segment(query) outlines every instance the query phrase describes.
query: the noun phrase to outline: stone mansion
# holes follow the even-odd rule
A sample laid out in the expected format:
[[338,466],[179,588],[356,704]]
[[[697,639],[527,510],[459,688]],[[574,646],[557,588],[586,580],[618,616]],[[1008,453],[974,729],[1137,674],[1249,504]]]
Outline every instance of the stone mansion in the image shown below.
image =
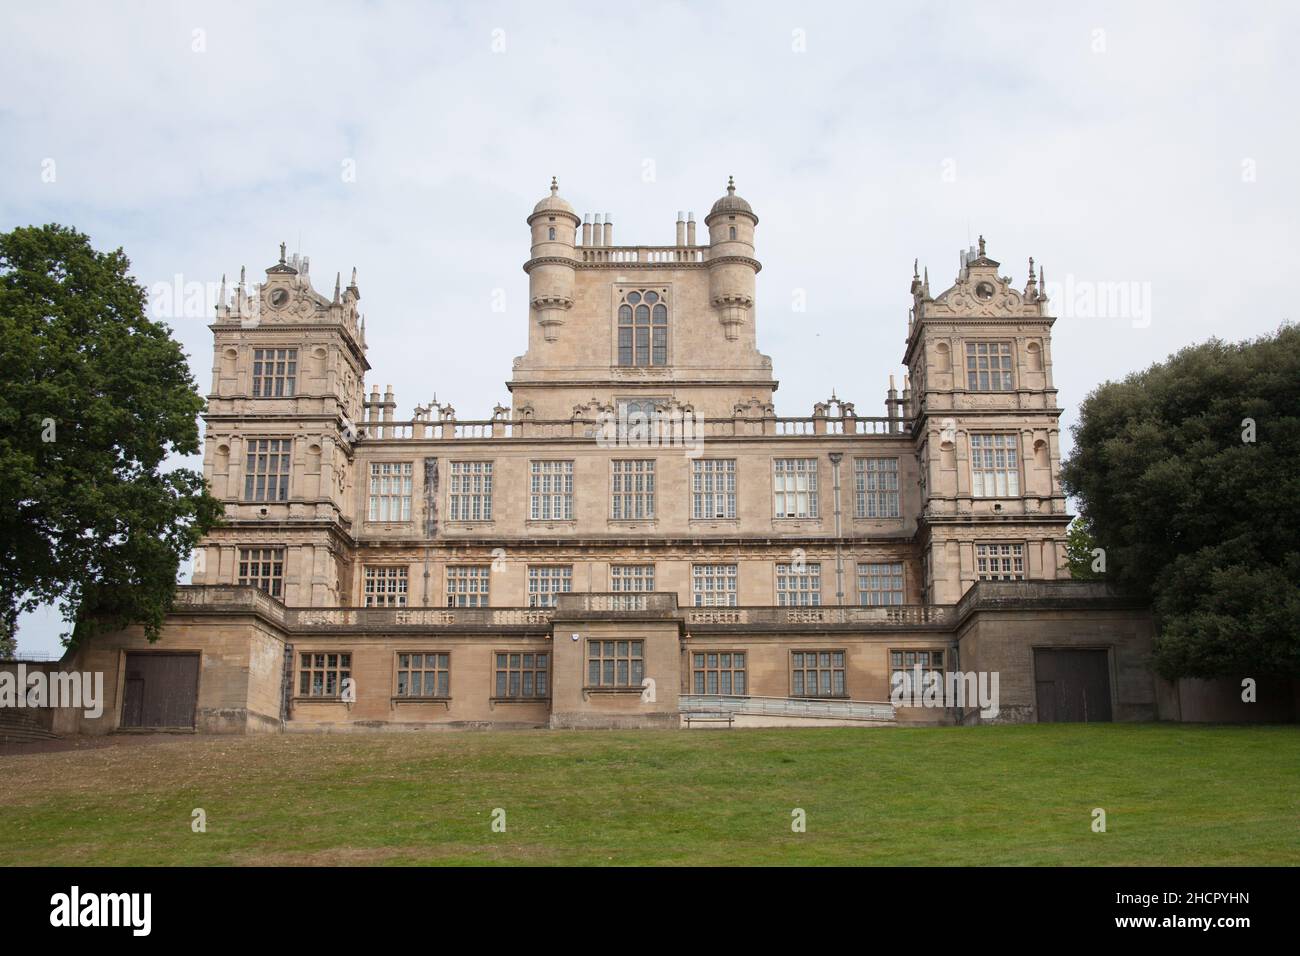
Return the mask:
[[394,391],[373,386],[357,278],[325,295],[311,285],[308,260],[280,255],[260,284],[223,293],[215,314],[212,382],[206,417],[204,473],[227,515],[197,553],[192,585],[181,587],[160,641],[150,645],[137,629],[101,636],[69,653],[78,670],[103,670],[108,703],[102,719],[79,719],[82,732],[179,726],[214,732],[347,728],[859,725],[990,720],[968,703],[900,707],[890,695],[896,673],[989,672],[1000,676],[999,720],[1148,720],[1156,715],[1149,614],[1099,585],[1067,580],[1067,502],[1058,480],[1060,410],[1053,378],[1051,307],[1039,272],[1014,285],[984,246],[963,250],[953,283],[935,294],[926,270],[912,269],[902,388],[890,387],[878,416],[833,396],[794,418],[776,413],[774,363],[758,349],[758,215],[730,184],[702,221],[679,213],[673,245],[618,245],[608,216],[579,216],[554,184],[529,215],[527,349],[510,370],[510,404],[477,421],[436,402],[399,416]]

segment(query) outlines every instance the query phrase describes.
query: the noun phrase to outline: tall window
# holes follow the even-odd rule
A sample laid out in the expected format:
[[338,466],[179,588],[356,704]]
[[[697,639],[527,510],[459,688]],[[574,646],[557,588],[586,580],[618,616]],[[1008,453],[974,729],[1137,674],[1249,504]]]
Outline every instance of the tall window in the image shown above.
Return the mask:
[[449,519],[455,521],[487,521],[492,519],[492,481],[493,463],[489,461],[462,461],[451,463],[449,499]]
[[545,653],[523,652],[497,652],[496,656],[494,697],[501,699],[528,698],[535,699],[546,698],[549,694],[549,655]]
[[397,654],[396,693],[397,697],[449,698],[449,653],[445,652]]
[[303,697],[338,697],[342,692],[342,683],[351,676],[351,652],[322,653],[305,652],[300,654],[298,696]]
[[408,599],[408,568],[404,566],[364,566],[365,607],[406,607]]
[[655,461],[651,459],[612,460],[612,517],[617,520],[652,519],[655,515]]
[[623,593],[637,593],[654,591],[655,581],[655,569],[653,564],[642,565],[610,566],[611,575],[610,579],[611,591]]
[[290,397],[295,394],[297,359],[297,349],[253,349],[252,396],[265,398],[276,397]]
[[1017,437],[1013,434],[971,434],[970,438],[971,450],[972,492],[975,497],[1014,497],[1019,495],[1019,462],[1017,452]]
[[573,461],[532,461],[530,479],[530,518],[534,520],[568,520],[573,518]]
[[697,459],[692,462],[692,517],[697,519],[736,518],[736,459]]
[[587,687],[640,687],[644,676],[643,641],[603,641],[589,640],[588,645],[588,674]]
[[776,518],[816,518],[818,514],[817,480],[818,460],[814,459],[774,459],[774,512]]
[[412,480],[412,462],[372,462],[370,466],[370,478],[368,519],[372,521],[402,522],[411,520]]
[[247,448],[244,495],[245,501],[287,501],[291,464],[292,439],[250,439],[246,441]]
[[572,566],[529,566],[528,571],[528,598],[530,607],[555,607],[558,594],[572,592]]
[[1024,545],[1019,543],[1009,543],[995,544],[976,544],[977,573],[980,580],[1024,580]]
[[816,606],[821,604],[821,571],[819,562],[813,562],[798,566],[780,563],[776,565],[776,579],[778,606]]
[[239,553],[238,584],[256,587],[273,597],[282,598],[282,592],[284,569],[285,549],[281,547],[260,547],[258,548],[241,548]]
[[967,371],[967,390],[978,391],[1008,391],[1013,389],[1012,374],[1012,354],[1010,342],[967,342],[966,347]]
[[490,566],[482,566],[448,566],[446,570],[446,589],[447,607],[489,607],[489,585],[491,570]]
[[855,516],[861,518],[890,518],[899,517],[898,458],[855,458],[854,463],[855,501]]
[[697,607],[724,606],[737,606],[737,564],[700,564],[692,566],[693,604]]
[[845,662],[845,652],[840,650],[791,651],[791,697],[847,697]]
[[618,309],[618,365],[623,366],[663,366],[667,365],[668,321],[667,304],[662,292],[642,289],[625,293]]
[[865,606],[885,606],[902,605],[904,593],[903,565],[900,561],[887,563],[860,563],[857,567],[857,579],[859,604]]
[[694,694],[725,695],[747,695],[746,652],[718,651],[692,653],[692,686]]

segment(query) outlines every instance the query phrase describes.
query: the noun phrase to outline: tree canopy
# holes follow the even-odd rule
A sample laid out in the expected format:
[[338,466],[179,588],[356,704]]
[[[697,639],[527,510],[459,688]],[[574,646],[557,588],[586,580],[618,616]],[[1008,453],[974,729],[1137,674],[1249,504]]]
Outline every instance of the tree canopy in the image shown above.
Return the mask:
[[146,291],[128,275],[129,261],[121,250],[105,253],[93,249],[87,236],[64,226],[48,225],[0,233],[0,551],[0,606],[4,633],[12,643],[18,613],[46,603],[57,604],[71,625],[74,642],[99,629],[138,623],[155,640],[174,593],[180,563],[221,514],[221,504],[207,494],[202,474],[188,468],[166,468],[168,457],[199,452],[198,415],[204,407],[182,350],[167,326],[146,316]]
[[1081,406],[1073,455],[1062,465],[1062,484],[1079,501],[1080,513],[1105,556],[1106,578],[1151,600],[1158,626],[1156,666],[1164,677],[1300,675],[1300,327],[1284,326],[1275,335],[1236,344],[1215,340],[1180,351],[1165,362],[1096,389]]

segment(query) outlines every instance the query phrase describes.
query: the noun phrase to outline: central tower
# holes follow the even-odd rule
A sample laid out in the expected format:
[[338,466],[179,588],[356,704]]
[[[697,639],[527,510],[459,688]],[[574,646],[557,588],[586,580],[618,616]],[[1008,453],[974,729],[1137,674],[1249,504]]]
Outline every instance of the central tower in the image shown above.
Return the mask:
[[674,242],[662,245],[615,245],[610,214],[579,215],[561,195],[553,178],[550,194],[538,202],[529,218],[532,254],[523,267],[530,279],[528,352],[515,360],[510,387],[516,416],[548,420],[568,419],[579,409],[646,403],[681,405],[703,418],[732,418],[738,408],[770,407],[776,386],[770,359],[756,350],[755,279],[761,265],[754,255],[754,233],[758,218],[729,180],[726,195],[715,202],[705,220],[709,244],[696,245],[694,213],[677,215]]

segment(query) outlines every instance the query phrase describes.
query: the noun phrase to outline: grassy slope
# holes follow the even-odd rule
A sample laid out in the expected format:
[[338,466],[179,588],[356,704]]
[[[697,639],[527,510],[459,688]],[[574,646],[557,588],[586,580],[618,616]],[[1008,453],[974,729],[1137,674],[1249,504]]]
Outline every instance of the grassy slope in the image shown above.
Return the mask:
[[[668,864],[915,864],[1296,865],[1300,859],[1300,728],[1163,725],[1034,725],[984,728],[590,732],[432,733],[182,739],[155,744],[0,758],[0,859],[9,864],[259,864],[401,863]],[[507,833],[491,833],[489,816],[496,806],[507,810]],[[791,808],[807,811],[807,833],[791,833]],[[1091,832],[1092,808],[1107,810],[1108,833]],[[191,833],[191,810],[206,809],[208,832]]]

